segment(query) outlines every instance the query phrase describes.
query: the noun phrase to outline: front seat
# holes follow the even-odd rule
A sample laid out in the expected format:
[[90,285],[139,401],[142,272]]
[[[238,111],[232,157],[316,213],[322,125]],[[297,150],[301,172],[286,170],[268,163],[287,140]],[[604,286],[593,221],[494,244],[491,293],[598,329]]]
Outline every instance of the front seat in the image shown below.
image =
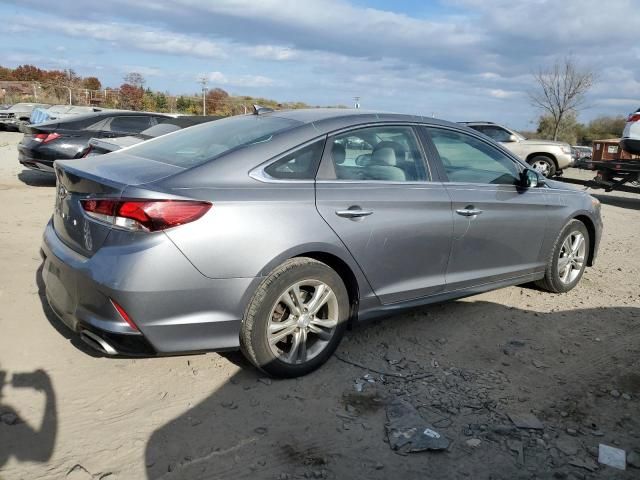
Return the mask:
[[397,161],[395,151],[392,147],[383,147],[381,148],[377,148],[373,151],[370,164],[366,169],[368,179],[388,181],[406,181],[406,174],[401,168],[397,167]]
[[346,156],[346,148],[341,144],[337,143],[333,143],[331,154],[333,160],[336,176],[338,179],[345,180],[357,180],[361,179],[360,174],[361,168],[346,166],[344,164]]

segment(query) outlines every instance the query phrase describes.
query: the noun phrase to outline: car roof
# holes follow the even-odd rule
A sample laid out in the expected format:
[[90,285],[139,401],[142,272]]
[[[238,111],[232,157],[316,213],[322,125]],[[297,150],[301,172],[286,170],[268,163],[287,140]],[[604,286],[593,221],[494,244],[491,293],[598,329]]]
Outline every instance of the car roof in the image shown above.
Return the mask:
[[354,125],[369,123],[396,122],[419,123],[435,125],[441,125],[454,126],[460,129],[460,125],[439,119],[417,115],[403,114],[371,110],[338,108],[313,108],[311,109],[285,110],[259,114],[295,120],[303,124],[312,124],[321,133],[325,133],[334,129]]

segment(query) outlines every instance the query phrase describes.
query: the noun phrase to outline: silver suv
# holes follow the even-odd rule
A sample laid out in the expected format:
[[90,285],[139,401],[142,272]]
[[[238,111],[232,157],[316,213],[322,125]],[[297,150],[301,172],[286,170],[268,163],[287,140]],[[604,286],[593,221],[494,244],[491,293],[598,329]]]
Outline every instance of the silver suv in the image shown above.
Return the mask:
[[479,122],[459,122],[486,135],[498,142],[531,165],[536,170],[546,177],[551,177],[561,174],[563,169],[573,165],[574,161],[571,152],[571,147],[568,143],[546,140],[529,140],[517,132],[492,122],[483,121]]

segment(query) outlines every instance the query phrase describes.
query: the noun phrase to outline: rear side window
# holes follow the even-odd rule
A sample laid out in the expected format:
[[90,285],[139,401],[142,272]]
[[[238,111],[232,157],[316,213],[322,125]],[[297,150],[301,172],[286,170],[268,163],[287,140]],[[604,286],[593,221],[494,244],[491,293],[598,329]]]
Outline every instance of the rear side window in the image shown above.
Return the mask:
[[312,180],[315,176],[322,155],[324,144],[324,140],[320,140],[287,155],[276,161],[264,169],[264,172],[273,178],[278,179]]
[[117,116],[112,119],[110,125],[110,131],[115,132],[138,133],[150,127],[151,125],[151,117],[143,116]]
[[520,170],[514,161],[497,149],[486,143],[470,135],[437,128],[426,128],[438,152],[449,182],[514,185],[518,184],[520,180]]
[[208,162],[234,149],[262,142],[269,142],[275,134],[300,125],[299,121],[273,116],[243,115],[223,119],[198,125],[136,145],[128,150],[128,154],[184,168],[191,168]]

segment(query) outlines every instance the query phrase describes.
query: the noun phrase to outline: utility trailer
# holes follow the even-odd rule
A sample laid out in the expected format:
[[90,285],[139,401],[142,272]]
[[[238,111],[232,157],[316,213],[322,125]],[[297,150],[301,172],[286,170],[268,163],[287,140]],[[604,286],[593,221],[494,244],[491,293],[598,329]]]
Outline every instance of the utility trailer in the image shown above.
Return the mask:
[[636,187],[640,186],[640,160],[612,160],[604,161],[583,161],[581,166],[584,168],[597,171],[594,181],[597,185],[604,187],[605,191],[609,192],[627,183]]
[[596,176],[593,181],[597,185],[602,187],[608,192],[628,183],[635,187],[640,186],[640,155],[635,155],[623,149],[620,145],[620,139],[608,139],[604,140],[595,140],[593,144],[592,159],[579,161],[578,167],[597,171]]

